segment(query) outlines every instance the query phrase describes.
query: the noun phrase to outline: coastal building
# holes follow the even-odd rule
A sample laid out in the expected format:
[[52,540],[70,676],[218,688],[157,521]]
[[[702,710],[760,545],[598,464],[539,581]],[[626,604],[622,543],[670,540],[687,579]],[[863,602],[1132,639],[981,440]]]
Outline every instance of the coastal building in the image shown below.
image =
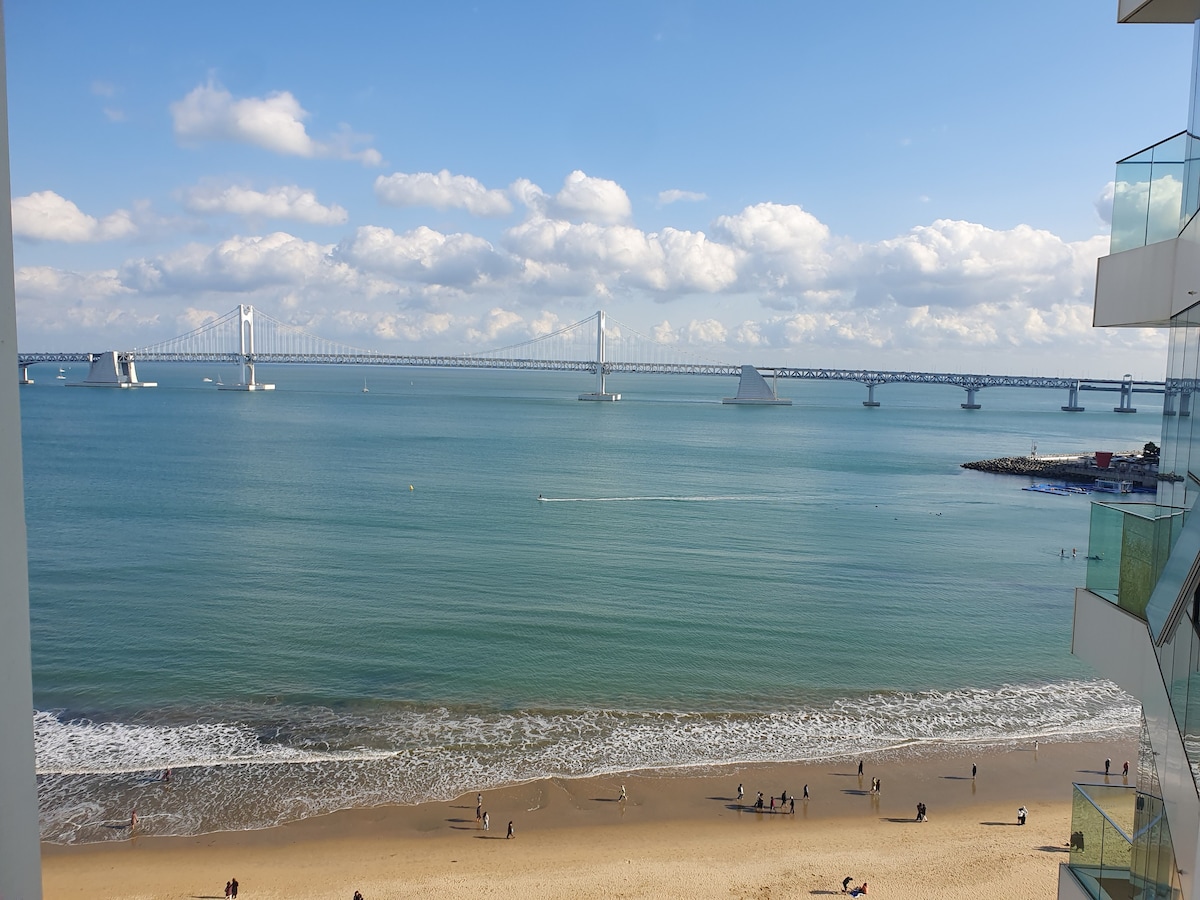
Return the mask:
[[1200,126],[1200,0],[1119,0],[1118,18],[1121,23],[1157,23],[1158,27],[1192,25],[1194,40],[1190,111],[1186,129],[1118,162],[1115,181],[1110,253],[1098,263],[1094,324],[1098,326],[1167,327],[1169,336],[1158,487],[1154,503],[1097,502],[1092,507],[1085,587],[1076,590],[1072,651],[1141,701],[1143,713],[1136,777],[1097,776],[1099,783],[1075,785],[1069,861],[1060,868],[1059,898],[1200,898],[1200,515],[1191,514],[1200,490],[1200,416],[1193,415],[1193,398],[1200,384]]
[[[0,378],[0,898],[7,900],[38,900],[41,896],[40,852],[33,730],[29,599],[26,532],[24,512],[21,424],[17,381]],[[17,338],[11,217],[0,214],[0,371],[12,372],[17,359]],[[7,210],[11,201],[9,172],[7,95],[3,12],[0,8],[0,205]]]

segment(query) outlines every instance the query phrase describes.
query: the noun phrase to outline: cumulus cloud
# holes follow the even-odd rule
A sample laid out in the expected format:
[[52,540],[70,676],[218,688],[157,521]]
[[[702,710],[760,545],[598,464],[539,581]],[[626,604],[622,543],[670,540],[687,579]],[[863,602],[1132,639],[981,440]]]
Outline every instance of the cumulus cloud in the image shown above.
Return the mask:
[[72,202],[52,191],[42,191],[12,199],[12,221],[14,236],[36,241],[54,241],[72,243],[105,241],[129,237],[138,231],[129,211],[118,210],[101,219],[85,214]]
[[510,186],[510,193],[537,216],[564,220],[577,223],[584,222],[613,224],[625,221],[632,215],[632,206],[624,189],[614,181],[589,176],[580,170],[574,170],[564,180],[563,187],[553,196],[546,194],[540,187],[526,179],[519,179]]
[[231,213],[250,219],[285,219],[321,225],[335,225],[347,222],[348,214],[344,208],[335,204],[327,206],[318,202],[314,191],[291,185],[275,187],[263,192],[240,186],[199,185],[184,191],[183,204],[190,211],[205,214]]
[[183,98],[170,104],[175,136],[182,142],[229,141],[249,144],[281,154],[310,158],[329,157],[358,161],[371,167],[382,163],[380,153],[372,148],[358,150],[352,149],[358,138],[344,128],[329,141],[317,141],[308,134],[305,122],[310,115],[289,91],[276,91],[265,96],[235,99],[229,91],[210,80],[207,84],[197,86]]
[[698,202],[708,199],[706,194],[702,193],[675,189],[670,189],[659,192],[658,201],[660,205],[667,205],[678,202]]
[[512,212],[513,206],[503,190],[485,188],[475,177],[455,175],[444,169],[437,173],[397,173],[377,178],[374,185],[376,195],[383,203],[398,207],[424,206],[439,209],[459,208],[478,216],[502,216]]

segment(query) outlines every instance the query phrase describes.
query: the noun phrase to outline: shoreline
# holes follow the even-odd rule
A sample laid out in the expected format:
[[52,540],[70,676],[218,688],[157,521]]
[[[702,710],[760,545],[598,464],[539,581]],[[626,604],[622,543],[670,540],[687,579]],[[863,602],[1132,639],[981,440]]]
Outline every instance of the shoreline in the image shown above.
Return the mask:
[[[260,830],[177,837],[138,836],[119,842],[42,846],[45,897],[214,896],[231,875],[256,897],[348,897],[357,888],[370,900],[383,897],[512,895],[530,897],[589,896],[748,896],[750,884],[788,886],[800,893],[839,892],[841,877],[876,878],[871,892],[891,896],[959,896],[967,884],[1038,885],[1025,895],[1052,894],[1069,831],[1071,782],[1103,782],[1103,759],[1114,759],[1112,784],[1121,784],[1120,763],[1137,757],[1136,733],[1101,741],[1058,742],[1005,749],[964,747],[964,754],[868,755],[860,782],[853,759],[724,766],[709,773],[637,772],[576,779],[542,779],[484,793],[492,829],[483,833],[475,819],[475,791],[446,802],[346,810]],[[751,810],[757,790],[778,797],[784,788],[797,797],[795,814]],[[930,821],[915,827],[915,803],[927,803]],[[1015,810],[1020,804],[1030,808],[1029,826],[1016,827]],[[516,841],[503,840],[508,820],[515,821]],[[874,777],[881,778],[880,794],[868,793]],[[741,805],[735,800],[738,781],[746,787]],[[806,804],[801,795],[807,783],[811,796]],[[623,784],[629,799],[617,800]]]

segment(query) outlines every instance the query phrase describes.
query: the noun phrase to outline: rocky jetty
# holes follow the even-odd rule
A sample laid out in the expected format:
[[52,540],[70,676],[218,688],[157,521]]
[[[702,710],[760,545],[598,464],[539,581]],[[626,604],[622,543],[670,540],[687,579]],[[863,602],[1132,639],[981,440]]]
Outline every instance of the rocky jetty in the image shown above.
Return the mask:
[[963,468],[995,474],[1023,476],[1051,481],[1093,483],[1098,479],[1126,480],[1140,487],[1154,488],[1159,478],[1157,460],[1142,460],[1138,451],[1112,454],[1111,466],[1098,468],[1094,454],[1081,454],[1077,455],[1004,457],[960,464]]

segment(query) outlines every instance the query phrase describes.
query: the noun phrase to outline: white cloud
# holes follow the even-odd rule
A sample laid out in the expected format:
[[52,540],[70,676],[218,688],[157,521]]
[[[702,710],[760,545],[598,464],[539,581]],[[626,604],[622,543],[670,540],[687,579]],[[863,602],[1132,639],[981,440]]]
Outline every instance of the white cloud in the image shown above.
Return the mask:
[[708,199],[707,195],[703,193],[674,189],[670,189],[659,192],[658,199],[659,205],[667,205],[678,202],[698,202]]
[[535,216],[584,223],[615,224],[627,220],[632,215],[632,206],[624,189],[614,181],[589,176],[576,169],[564,179],[563,187],[553,196],[548,195],[537,185],[526,179],[519,179],[510,186],[510,193],[520,202],[527,206]]
[[125,210],[118,210],[101,219],[85,214],[72,202],[52,191],[43,191],[12,199],[12,220],[14,236],[37,241],[54,241],[72,243],[104,241],[129,237],[136,233],[137,228],[130,213]]
[[377,177],[374,187],[376,195],[383,203],[399,207],[424,206],[440,209],[460,208],[476,216],[501,216],[512,212],[513,207],[505,192],[497,189],[489,190],[473,177],[452,174],[444,169],[437,173],[398,173]]
[[337,205],[326,206],[318,202],[314,191],[293,185],[281,186],[262,192],[239,186],[198,185],[185,191],[183,197],[185,207],[194,212],[206,214],[232,213],[251,219],[286,219],[321,225],[343,224],[348,218],[347,210]]
[[337,257],[364,270],[398,277],[428,284],[436,284],[459,289],[482,286],[511,270],[513,261],[496,252],[489,242],[479,237],[466,234],[443,234],[424,226],[399,235],[387,227],[363,226],[337,247]]
[[289,91],[276,91],[265,96],[235,99],[229,91],[210,80],[207,84],[197,86],[182,99],[170,104],[176,138],[185,143],[201,141],[231,141],[249,144],[281,154],[310,158],[329,157],[358,161],[371,167],[382,163],[381,155],[375,149],[354,150],[353,145],[361,140],[344,128],[328,142],[316,141],[308,134],[305,123],[310,115]]

